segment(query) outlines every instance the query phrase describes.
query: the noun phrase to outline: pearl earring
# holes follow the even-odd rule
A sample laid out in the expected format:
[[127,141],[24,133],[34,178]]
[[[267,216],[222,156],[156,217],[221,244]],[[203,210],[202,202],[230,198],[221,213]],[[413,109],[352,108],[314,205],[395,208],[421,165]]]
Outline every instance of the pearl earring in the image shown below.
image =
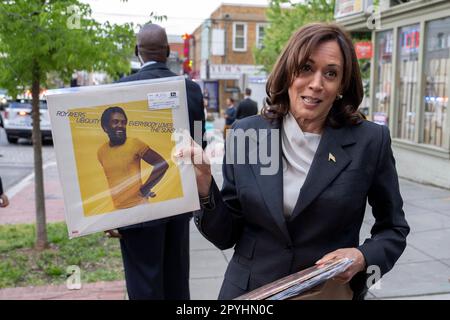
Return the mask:
[[337,100],[339,100],[343,98],[343,96],[344,95],[340,94],[338,95],[337,96]]

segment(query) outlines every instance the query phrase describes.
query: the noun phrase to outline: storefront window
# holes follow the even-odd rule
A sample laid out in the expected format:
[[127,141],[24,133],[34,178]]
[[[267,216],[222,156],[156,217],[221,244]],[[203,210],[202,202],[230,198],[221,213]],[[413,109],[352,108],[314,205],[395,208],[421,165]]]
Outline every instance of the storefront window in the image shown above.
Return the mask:
[[219,91],[218,82],[216,81],[205,81],[203,84],[203,89],[204,105],[206,109],[210,112],[219,112]]
[[416,111],[417,102],[418,74],[418,54],[420,35],[420,29],[419,24],[400,28],[399,39],[399,70],[400,74],[399,93],[399,101],[397,135],[398,138],[414,141]]
[[449,80],[450,58],[449,54],[450,42],[450,18],[427,22],[426,29],[426,43],[425,66],[425,77],[426,81],[425,88],[424,120],[423,143],[429,144],[441,147],[443,142],[443,138],[448,129],[446,125],[447,121],[448,97]]
[[373,122],[383,125],[388,125],[388,117],[391,100],[391,86],[392,66],[393,30],[377,33],[376,40],[376,58],[377,78],[375,84],[375,102],[373,110]]

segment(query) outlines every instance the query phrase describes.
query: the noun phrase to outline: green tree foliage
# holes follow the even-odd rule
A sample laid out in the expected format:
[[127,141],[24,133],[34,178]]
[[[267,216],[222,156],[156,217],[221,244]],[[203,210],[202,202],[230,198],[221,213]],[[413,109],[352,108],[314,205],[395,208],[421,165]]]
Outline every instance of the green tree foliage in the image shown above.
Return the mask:
[[0,2],[0,85],[13,94],[25,88],[30,87],[33,80],[33,70],[39,70],[39,80],[42,87],[46,86],[47,74],[52,71],[57,73],[62,79],[68,82],[75,71],[80,70],[92,71],[97,70],[102,70],[113,76],[130,71],[129,58],[133,51],[134,39],[133,24],[113,25],[107,22],[103,25],[90,18],[91,12],[89,5],[81,3],[77,0],[11,0]]
[[[267,12],[267,16],[269,25],[266,29],[263,41],[263,48],[254,50],[255,58],[257,64],[263,65],[266,71],[270,72],[277,58],[293,32],[303,25],[313,22],[318,22],[333,21],[334,17],[334,8],[335,0],[307,0],[299,2],[295,4],[288,0],[271,0]],[[289,8],[285,8],[285,4],[290,4]]]
[[39,95],[41,88],[46,87],[47,76],[50,72],[55,73],[67,83],[75,71],[80,70],[92,71],[97,70],[102,70],[115,77],[122,73],[130,72],[130,63],[129,59],[132,54],[134,45],[134,33],[132,24],[114,25],[109,23],[101,24],[92,19],[90,6],[77,0],[6,0],[0,2],[0,87],[6,88],[12,96],[31,88],[33,103],[33,134],[35,177],[36,215],[36,249],[43,249],[47,244],[42,166],[41,141],[39,111]]

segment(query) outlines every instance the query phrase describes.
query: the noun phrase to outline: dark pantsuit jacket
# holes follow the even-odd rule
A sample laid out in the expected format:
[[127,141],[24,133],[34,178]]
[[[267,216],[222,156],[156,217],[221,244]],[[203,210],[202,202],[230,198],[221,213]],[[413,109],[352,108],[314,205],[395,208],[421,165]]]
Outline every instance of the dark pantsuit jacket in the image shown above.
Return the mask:
[[[181,215],[147,222],[131,226],[120,228],[122,256],[124,263],[125,274],[127,289],[130,299],[189,299],[189,223],[192,212]],[[203,98],[200,87],[192,81],[186,79],[186,85],[190,130],[192,137],[194,130],[194,121],[202,121],[202,134],[204,130]],[[118,81],[123,82],[176,76],[176,74],[170,71],[164,63],[155,63],[146,66],[136,73]]]
[[[283,215],[283,184],[281,142],[279,138],[273,139],[270,129],[280,130],[281,121],[269,122],[258,115],[237,122],[233,129],[266,129],[261,135],[251,138],[245,149],[246,164],[223,164],[224,183],[221,192],[213,182],[212,191],[212,207],[195,213],[195,222],[202,234],[220,249],[234,248],[234,254],[226,271],[219,298],[231,299],[299,270],[311,266],[324,255],[340,248],[357,247],[363,254],[368,266],[379,266],[382,275],[390,270],[405,248],[409,226],[405,220],[388,128],[365,121],[358,125],[336,129],[326,127],[304,184],[291,217],[287,220]],[[268,141],[269,151],[277,139],[280,147],[274,151],[280,167],[274,175],[261,175],[261,169],[267,167],[258,159],[257,163],[251,164],[248,156],[258,152],[264,142]],[[367,201],[371,205],[375,222],[371,230],[371,237],[360,244],[359,235]],[[357,300],[363,298],[367,290],[366,283],[367,274],[361,271],[349,282]],[[227,153],[231,147],[231,141],[236,142],[236,135],[231,134],[227,142]],[[335,162],[330,160],[330,154],[334,156]]]

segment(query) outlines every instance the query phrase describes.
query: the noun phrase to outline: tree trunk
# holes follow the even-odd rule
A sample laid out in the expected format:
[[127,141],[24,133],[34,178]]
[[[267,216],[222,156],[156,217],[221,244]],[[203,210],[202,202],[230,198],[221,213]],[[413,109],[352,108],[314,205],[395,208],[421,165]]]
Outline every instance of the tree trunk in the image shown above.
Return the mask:
[[32,91],[32,117],[33,125],[32,138],[34,154],[35,185],[35,195],[36,217],[36,237],[35,250],[44,250],[47,246],[47,236],[46,223],[45,204],[43,176],[42,151],[42,142],[40,126],[40,103],[39,99],[40,87],[40,70],[38,62],[35,61],[33,70]]

